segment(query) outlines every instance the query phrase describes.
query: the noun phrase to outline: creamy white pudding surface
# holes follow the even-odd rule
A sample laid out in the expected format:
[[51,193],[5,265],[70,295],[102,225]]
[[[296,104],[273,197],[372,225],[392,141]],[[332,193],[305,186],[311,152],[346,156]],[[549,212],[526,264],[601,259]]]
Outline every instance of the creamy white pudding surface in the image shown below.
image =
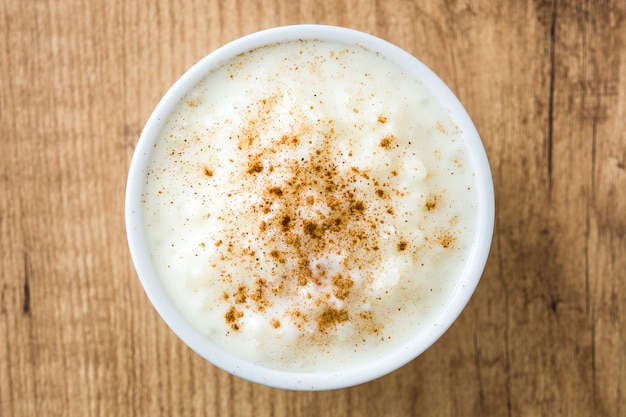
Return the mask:
[[151,156],[143,197],[145,225],[150,242],[151,256],[161,280],[178,308],[197,330],[235,354],[263,366],[291,371],[325,371],[367,364],[436,324],[433,319],[457,284],[472,247],[477,219],[475,176],[465,149],[465,139],[448,113],[420,82],[407,77],[395,64],[364,48],[323,41],[298,41],[262,47],[240,55],[209,74],[184,97],[166,124]]

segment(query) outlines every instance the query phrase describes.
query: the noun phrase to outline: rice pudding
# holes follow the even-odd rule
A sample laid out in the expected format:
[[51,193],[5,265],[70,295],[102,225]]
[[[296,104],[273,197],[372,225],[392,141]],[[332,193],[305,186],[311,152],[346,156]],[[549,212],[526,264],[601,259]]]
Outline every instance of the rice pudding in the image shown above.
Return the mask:
[[207,75],[179,103],[162,130],[150,157],[142,199],[150,255],[160,278],[178,309],[199,332],[232,352],[261,366],[288,371],[326,371],[365,364],[391,349],[397,348],[433,324],[433,315],[442,308],[457,283],[472,248],[477,219],[476,177],[466,152],[464,136],[448,112],[419,80],[414,80],[380,54],[361,47],[326,41],[305,40],[272,44],[238,55]]

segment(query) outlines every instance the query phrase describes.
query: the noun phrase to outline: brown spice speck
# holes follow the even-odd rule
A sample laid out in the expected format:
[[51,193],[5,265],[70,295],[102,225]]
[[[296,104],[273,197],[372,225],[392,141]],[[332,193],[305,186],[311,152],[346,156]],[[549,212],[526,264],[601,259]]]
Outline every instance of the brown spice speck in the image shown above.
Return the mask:
[[343,277],[340,273],[332,278],[332,283],[334,287],[334,294],[337,299],[343,300],[347,298],[354,283],[352,279]]
[[447,248],[449,247],[455,242],[456,238],[450,234],[448,233],[438,237],[437,239],[439,243],[442,247]]
[[264,293],[264,289],[266,289],[267,285],[266,280],[262,278],[258,278],[256,282],[256,287],[253,293],[248,297],[254,301],[255,301],[257,309],[260,311],[264,311],[266,307],[270,306],[270,302],[267,298]]
[[306,234],[313,238],[317,238],[321,237],[320,233],[318,230],[318,226],[316,223],[309,221],[305,221],[303,226],[305,234]]
[[373,313],[370,311],[362,311],[359,315],[362,319],[367,320],[372,320],[373,318]]
[[214,173],[211,169],[206,166],[204,166],[204,175],[206,175],[207,177],[211,177],[215,174]]
[[248,171],[246,171],[250,174],[255,174],[259,173],[263,171],[263,166],[261,162],[262,161],[256,160],[255,161],[251,161],[248,167]]
[[360,212],[364,211],[365,207],[363,201],[358,201],[350,208],[353,210],[359,211]]
[[288,145],[290,144],[297,145],[299,142],[300,141],[298,136],[294,135],[283,135],[281,138],[280,144]]
[[285,258],[284,253],[282,253],[277,250],[272,250],[270,253],[270,255],[280,263],[284,263],[286,262]]
[[438,203],[440,199],[441,198],[437,195],[430,195],[428,199],[425,204],[425,208],[429,211],[430,211],[434,210],[437,206]]
[[397,138],[393,135],[389,135],[382,138],[379,144],[380,147],[384,149],[388,150],[392,149]]
[[283,195],[283,190],[279,187],[272,187],[268,189],[269,193],[273,194],[279,197],[282,197]]
[[329,307],[327,307],[318,317],[317,321],[319,329],[323,331],[329,327],[336,324],[345,322],[349,320],[349,316],[346,309],[342,309],[340,310]]
[[230,325],[231,328],[235,331],[236,331],[240,330],[240,326],[236,321],[244,315],[243,312],[239,311],[232,306],[231,307],[227,312],[225,315],[225,319],[226,323]]
[[237,292],[233,295],[237,304],[242,304],[246,302],[247,298],[247,287],[244,285],[240,285],[238,288]]

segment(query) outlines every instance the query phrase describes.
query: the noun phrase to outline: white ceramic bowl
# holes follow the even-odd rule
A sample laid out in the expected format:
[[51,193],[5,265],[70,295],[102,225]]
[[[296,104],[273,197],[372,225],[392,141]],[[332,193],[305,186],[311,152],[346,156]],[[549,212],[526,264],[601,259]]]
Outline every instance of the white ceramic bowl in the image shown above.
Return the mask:
[[[459,315],[469,300],[481,277],[490,249],[494,219],[494,194],[489,164],[480,138],[469,116],[461,104],[440,78],[414,57],[394,45],[371,35],[345,28],[317,25],[296,25],[265,30],[238,39],[218,49],[200,61],[181,77],[164,96],[149,119],[139,139],[131,164],[127,183],[125,209],[127,236],[133,261],[140,280],[150,300],[167,325],[192,349],[207,360],[226,371],[250,381],[274,387],[295,390],[326,390],[353,386],[378,378],[399,368],[419,355],[435,342],[449,327]],[[437,315],[436,322],[426,334],[422,333],[405,345],[363,366],[326,372],[311,373],[279,371],[258,366],[232,354],[199,334],[181,315],[164,289],[151,262],[143,223],[141,198],[149,156],[160,131],[179,100],[211,70],[235,55],[265,45],[296,39],[313,39],[339,41],[351,45],[357,44],[381,53],[389,60],[396,62],[409,74],[421,80],[450,112],[453,118],[466,137],[470,157],[476,173],[478,189],[479,220],[473,246],[465,268],[449,301]]]

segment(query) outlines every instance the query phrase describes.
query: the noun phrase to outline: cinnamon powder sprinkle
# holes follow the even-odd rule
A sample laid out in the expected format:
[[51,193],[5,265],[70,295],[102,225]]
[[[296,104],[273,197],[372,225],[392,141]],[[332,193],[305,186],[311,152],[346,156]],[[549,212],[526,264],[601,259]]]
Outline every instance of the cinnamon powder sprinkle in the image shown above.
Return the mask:
[[283,192],[281,188],[279,187],[272,187],[268,190],[270,194],[273,194],[279,197],[281,197],[283,196]]
[[425,208],[429,211],[432,211],[437,208],[440,198],[438,195],[430,195],[428,199],[425,204]]
[[267,297],[266,298],[265,292],[267,288],[267,283],[265,279],[261,278],[256,280],[256,287],[253,293],[248,297],[256,303],[256,306],[259,311],[262,311],[271,304]]
[[346,309],[341,309],[339,310],[331,307],[327,307],[318,317],[317,322],[319,330],[324,331],[329,327],[337,324],[345,322],[349,320],[349,315]]
[[250,174],[254,174],[261,173],[263,170],[263,166],[261,162],[262,161],[255,160],[257,161],[251,161],[251,162],[248,167],[248,171],[246,171]]
[[380,147],[384,149],[389,150],[393,148],[395,143],[396,139],[394,135],[389,135],[382,138],[379,144]]
[[[243,311],[266,311],[276,298],[296,296],[308,297],[315,307],[309,316],[297,315],[296,325],[308,327],[310,322],[317,325],[318,332],[328,333],[331,328],[354,319],[354,326],[358,330],[377,334],[384,325],[376,321],[372,312],[361,312],[358,304],[362,289],[345,273],[330,272],[313,261],[335,253],[346,244],[354,251],[354,258],[345,262],[367,262],[379,258],[383,248],[380,229],[391,223],[389,216],[397,216],[390,202],[403,191],[395,189],[391,177],[397,177],[399,172],[388,165],[386,179],[358,166],[352,166],[350,161],[341,166],[337,161],[336,150],[331,144],[336,138],[333,120],[319,120],[290,134],[283,134],[271,139],[273,146],[253,148],[262,136],[262,128],[275,99],[266,99],[259,102],[259,109],[249,109],[249,128],[239,137],[239,149],[246,149],[247,160],[243,164],[242,171],[255,178],[246,177],[245,181],[252,181],[260,192],[259,198],[250,204],[249,212],[258,228],[252,234],[259,233],[262,245],[256,253],[231,243],[251,238],[247,233],[227,237],[220,248],[223,259],[233,260],[242,255],[258,257],[250,270],[251,274],[265,274],[274,278],[269,281],[258,279],[255,284],[237,286],[229,292],[230,309],[225,316],[227,324],[234,330],[240,330]],[[304,144],[310,134],[309,130],[319,132],[326,140],[306,155],[296,158],[283,158],[281,151],[291,155],[292,148]],[[400,146],[398,138],[392,134],[382,134],[378,146],[384,150],[392,150]],[[409,248],[408,242],[402,240],[390,246],[402,252]],[[433,210],[438,202],[436,195],[426,203],[426,210]],[[444,248],[452,244],[452,238],[441,237],[438,241]],[[280,317],[268,319],[273,328],[281,327]],[[376,120],[379,125],[389,121],[386,115],[379,115]],[[203,174],[210,177],[215,173],[205,165]],[[278,171],[282,181],[278,182],[274,176]],[[351,157],[353,152],[347,151],[341,155]],[[242,224],[248,219],[242,214]]]
[[231,306],[231,307],[227,312],[225,315],[226,324],[227,322],[233,330],[236,331],[240,330],[240,326],[237,322],[237,320],[243,317],[244,313]]
[[439,236],[438,236],[437,240],[440,245],[445,248],[448,248],[455,242],[456,238],[450,234],[448,234],[450,233]]
[[349,296],[350,290],[354,284],[352,279],[343,277],[340,273],[332,278],[332,283],[334,287],[334,294],[336,298],[340,300],[344,300]]
[[247,287],[244,285],[240,285],[238,288],[237,292],[233,295],[237,304],[242,304],[246,302],[247,296]]

